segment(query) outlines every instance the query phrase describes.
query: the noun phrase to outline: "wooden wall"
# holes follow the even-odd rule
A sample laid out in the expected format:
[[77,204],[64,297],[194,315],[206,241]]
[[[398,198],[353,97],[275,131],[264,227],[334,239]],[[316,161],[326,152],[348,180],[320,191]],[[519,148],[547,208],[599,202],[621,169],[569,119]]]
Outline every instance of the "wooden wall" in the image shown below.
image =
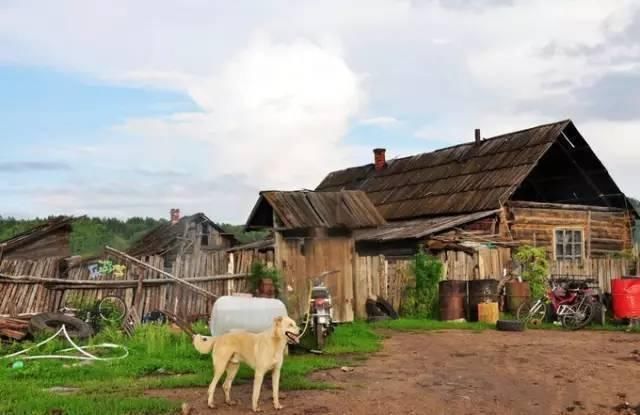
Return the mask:
[[325,281],[331,292],[333,303],[333,318],[339,322],[353,321],[353,265],[354,243],[352,238],[342,237],[309,239],[301,238],[282,239],[279,235],[276,239],[276,267],[282,271],[285,287],[285,291],[289,291],[287,286],[292,287],[287,296],[287,304],[289,312],[295,318],[302,317],[308,310],[309,283],[311,278],[327,271],[336,270],[340,272],[325,276]]
[[619,253],[632,248],[631,231],[631,219],[628,213],[623,211],[608,211],[596,208],[592,210],[580,208],[568,208],[536,207],[532,204],[526,207],[514,206],[508,207],[509,231],[514,241],[546,248],[550,258],[554,258],[553,242],[555,228],[578,228],[583,230],[584,242],[584,253],[586,257],[596,258]]
[[61,228],[49,233],[38,239],[9,251],[2,254],[2,259],[32,259],[57,257],[59,258],[71,256],[70,241],[70,229]]
[[584,278],[593,278],[597,280],[600,288],[607,292],[611,292],[611,280],[625,276],[634,274],[636,270],[634,269],[635,261],[623,258],[598,258],[594,259],[589,259],[582,261],[550,261],[551,275],[555,277]]
[[372,295],[377,296],[381,296],[391,303],[396,310],[400,309],[407,285],[412,281],[410,266],[411,264],[411,258],[387,258],[382,255],[376,256],[356,256],[354,262],[354,311],[357,318],[366,318],[365,304],[368,297]]

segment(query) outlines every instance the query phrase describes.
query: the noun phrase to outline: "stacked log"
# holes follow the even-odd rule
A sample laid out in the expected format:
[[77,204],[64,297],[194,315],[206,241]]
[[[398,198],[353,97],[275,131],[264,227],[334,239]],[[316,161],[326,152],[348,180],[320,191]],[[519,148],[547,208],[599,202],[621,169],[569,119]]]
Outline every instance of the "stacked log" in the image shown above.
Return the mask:
[[6,337],[10,339],[17,340],[22,340],[27,336],[29,323],[25,320],[13,318],[0,318],[0,337]]

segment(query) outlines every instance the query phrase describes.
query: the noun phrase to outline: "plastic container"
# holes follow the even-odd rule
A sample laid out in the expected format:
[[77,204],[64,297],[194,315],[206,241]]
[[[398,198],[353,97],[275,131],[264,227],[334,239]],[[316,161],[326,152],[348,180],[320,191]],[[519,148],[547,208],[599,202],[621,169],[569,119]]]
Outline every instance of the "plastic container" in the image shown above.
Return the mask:
[[243,330],[256,333],[261,332],[273,326],[273,321],[276,317],[288,315],[284,303],[278,299],[234,296],[222,296],[216,300],[213,307],[209,324],[212,336],[219,336],[234,330]]
[[612,287],[613,307],[614,314],[618,318],[640,318],[640,279],[613,279],[611,282]]

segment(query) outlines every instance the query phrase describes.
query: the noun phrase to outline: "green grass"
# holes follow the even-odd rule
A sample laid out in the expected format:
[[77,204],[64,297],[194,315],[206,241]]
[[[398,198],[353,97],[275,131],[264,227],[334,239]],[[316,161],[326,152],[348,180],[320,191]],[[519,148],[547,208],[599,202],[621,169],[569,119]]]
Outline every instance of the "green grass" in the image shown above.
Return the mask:
[[[180,403],[154,397],[146,399],[142,392],[147,388],[204,387],[212,380],[211,356],[198,354],[192,346],[190,336],[172,333],[164,327],[151,325],[141,327],[132,338],[125,338],[118,330],[106,329],[93,339],[90,343],[112,342],[126,345],[129,349],[129,357],[122,360],[106,362],[94,362],[89,365],[76,365],[77,361],[45,360],[27,360],[23,369],[13,369],[9,366],[15,359],[0,360],[0,413],[4,415],[23,414],[49,414],[52,409],[60,409],[67,415],[104,413],[116,415],[123,414],[176,414]],[[354,362],[353,354],[362,354],[378,350],[382,340],[366,323],[357,323],[339,326],[329,339],[325,355],[293,354],[285,359],[281,380],[281,389],[324,389],[332,385],[310,381],[308,375],[313,371],[337,367]],[[50,353],[68,346],[62,341],[54,341],[37,350],[31,351],[30,355]],[[57,386],[79,388],[76,393],[62,395],[49,392],[45,389]],[[22,343],[0,348],[0,356],[29,346],[34,343]],[[253,375],[250,369],[243,366],[238,375],[238,383],[249,381]],[[198,327],[198,331],[206,331],[206,327]]]

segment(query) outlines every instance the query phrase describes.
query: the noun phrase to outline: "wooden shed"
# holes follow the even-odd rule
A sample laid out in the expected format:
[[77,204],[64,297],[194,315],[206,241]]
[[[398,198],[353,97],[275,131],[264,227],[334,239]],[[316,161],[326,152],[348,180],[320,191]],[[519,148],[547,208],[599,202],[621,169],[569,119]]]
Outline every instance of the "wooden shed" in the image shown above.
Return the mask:
[[372,204],[364,192],[358,191],[323,192],[299,191],[266,191],[261,193],[247,222],[247,229],[273,229],[274,262],[281,271],[285,280],[289,312],[296,317],[302,316],[307,310],[307,302],[310,279],[325,272],[337,271],[325,277],[334,299],[334,318],[340,322],[352,321],[354,317],[353,271],[354,249],[353,230],[383,225],[385,221]]
[[73,218],[61,216],[50,220],[43,224],[32,228],[9,239],[0,242],[0,262],[3,260],[14,260],[25,259],[36,260],[42,258],[63,258],[71,255],[70,240]]
[[233,235],[225,231],[203,213],[199,213],[179,218],[179,211],[172,209],[172,217],[170,222],[160,225],[146,234],[132,245],[127,254],[139,258],[143,257],[160,256],[164,258],[164,267],[167,271],[172,268],[177,257],[190,256],[190,261],[198,262],[198,257],[213,251],[224,251],[238,242]]

